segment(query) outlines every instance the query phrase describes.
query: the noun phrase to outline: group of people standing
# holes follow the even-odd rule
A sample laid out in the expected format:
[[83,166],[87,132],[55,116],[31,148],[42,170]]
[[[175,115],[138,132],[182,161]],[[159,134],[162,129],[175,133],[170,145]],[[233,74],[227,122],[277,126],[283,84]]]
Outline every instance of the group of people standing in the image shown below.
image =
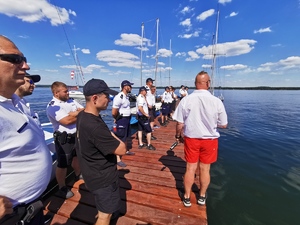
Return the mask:
[[[74,170],[74,180],[84,179],[86,186],[94,196],[98,215],[96,224],[109,224],[112,214],[118,210],[120,206],[119,182],[117,165],[125,168],[126,164],[121,159],[121,155],[135,155],[128,148],[128,140],[131,136],[130,125],[131,114],[129,96],[133,83],[127,80],[122,81],[120,93],[109,88],[103,79],[91,79],[82,87],[86,102],[85,107],[70,98],[66,84],[56,81],[50,86],[54,97],[47,106],[46,113],[53,126],[55,147],[57,155],[57,162],[56,177],[59,188],[58,195],[64,198],[71,198],[74,194],[66,185],[66,175],[68,166],[72,166]],[[29,104],[22,97],[33,93],[34,83],[40,81],[40,75],[31,75],[26,72],[30,68],[25,57],[12,41],[0,35],[0,138],[1,142],[0,151],[0,224],[9,224],[22,221],[28,212],[28,206],[34,205],[36,209],[25,224],[44,224],[45,219],[40,198],[49,183],[52,169],[52,159],[44,138],[44,134],[39,123],[38,115],[30,110]],[[188,96],[187,90],[180,89],[178,98],[173,87],[166,87],[161,99],[161,125],[166,126],[168,119],[177,120],[175,140],[184,142],[184,149],[187,166],[184,178],[184,185],[185,191],[181,195],[184,206],[191,207],[190,196],[195,172],[199,167],[200,192],[197,204],[204,205],[207,197],[206,191],[210,181],[210,164],[217,160],[218,137],[220,136],[216,128],[227,128],[227,116],[224,106],[220,100],[212,95],[208,90],[210,84],[209,75],[203,71],[195,77],[195,84],[196,90]],[[153,84],[154,79],[148,78],[145,86],[139,87],[139,94],[136,99],[138,127],[138,149],[156,150],[151,141],[157,139],[152,135],[156,116],[156,88]],[[100,112],[107,109],[110,99],[110,95],[114,95],[112,107],[112,114],[116,126],[116,130],[111,130],[101,118]],[[178,99],[181,99],[177,107]]]

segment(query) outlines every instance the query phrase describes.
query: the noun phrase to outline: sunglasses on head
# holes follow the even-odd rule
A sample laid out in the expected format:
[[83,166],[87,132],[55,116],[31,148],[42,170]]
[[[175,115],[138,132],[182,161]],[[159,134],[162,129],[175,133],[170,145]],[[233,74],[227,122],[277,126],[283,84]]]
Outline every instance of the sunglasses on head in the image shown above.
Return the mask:
[[26,62],[27,64],[27,60],[26,57],[16,54],[0,54],[0,58],[2,61],[6,61],[14,64],[19,64],[23,62]]

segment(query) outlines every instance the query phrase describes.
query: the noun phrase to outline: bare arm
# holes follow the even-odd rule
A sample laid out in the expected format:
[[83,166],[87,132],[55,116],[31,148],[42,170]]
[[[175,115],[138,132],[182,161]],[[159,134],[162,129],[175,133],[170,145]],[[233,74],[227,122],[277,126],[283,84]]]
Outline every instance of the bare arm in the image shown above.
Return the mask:
[[219,125],[216,127],[221,128],[227,128],[227,126],[228,124],[224,125]]
[[112,114],[113,118],[115,118],[116,119],[119,113],[119,112],[118,108],[112,108]]
[[67,125],[76,123],[78,114],[81,111],[85,109],[83,108],[78,108],[77,111],[69,112],[69,115],[65,117],[60,120],[59,119],[59,123],[64,124],[62,125]]
[[120,141],[120,143],[118,147],[116,149],[114,153],[116,155],[125,155],[126,151],[126,147],[125,143],[118,138],[113,132],[111,132],[112,136],[116,138],[116,139]]
[[13,213],[13,205],[8,198],[4,196],[0,196],[0,219],[4,217],[5,215]]
[[149,115],[145,113],[144,109],[143,111],[143,106],[138,106],[139,111],[144,115],[144,116],[149,117]]

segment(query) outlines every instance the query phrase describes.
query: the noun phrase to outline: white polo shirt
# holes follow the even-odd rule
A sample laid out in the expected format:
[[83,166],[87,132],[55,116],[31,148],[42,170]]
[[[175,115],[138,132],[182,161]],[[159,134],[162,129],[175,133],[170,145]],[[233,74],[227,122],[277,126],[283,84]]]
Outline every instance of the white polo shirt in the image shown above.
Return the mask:
[[172,103],[173,99],[171,93],[166,91],[165,91],[162,96],[162,101],[165,103]]
[[54,97],[53,98],[48,105],[46,111],[48,119],[49,119],[52,124],[53,128],[53,131],[58,131],[63,132],[65,131],[72,134],[76,132],[76,123],[71,124],[67,125],[60,124],[58,121],[65,117],[69,115],[69,112],[73,112],[80,108],[84,107],[71,98],[66,101],[62,101]]
[[112,107],[118,109],[119,109],[119,113],[123,115],[124,116],[129,116],[131,115],[130,104],[129,98],[124,92],[120,92],[119,94],[115,96],[113,100],[113,104]]
[[220,99],[212,95],[209,91],[205,90],[196,90],[191,94],[183,98],[180,102],[175,111],[173,115],[173,119],[179,122],[184,123],[184,135],[190,138],[212,139],[220,137],[220,135],[217,129],[217,125],[225,125],[228,123],[227,116],[224,105]]
[[149,113],[148,110],[148,106],[144,96],[141,94],[139,94],[136,100],[137,113],[141,116],[143,115],[139,110],[139,108],[137,107],[142,106],[145,113],[147,114]]
[[50,180],[52,168],[52,159],[48,148],[44,138],[44,133],[36,124],[32,117],[28,116],[15,107],[11,99],[8,99],[0,96],[0,164],[0,195],[10,198],[14,206],[20,203],[28,203],[38,198],[45,190]]

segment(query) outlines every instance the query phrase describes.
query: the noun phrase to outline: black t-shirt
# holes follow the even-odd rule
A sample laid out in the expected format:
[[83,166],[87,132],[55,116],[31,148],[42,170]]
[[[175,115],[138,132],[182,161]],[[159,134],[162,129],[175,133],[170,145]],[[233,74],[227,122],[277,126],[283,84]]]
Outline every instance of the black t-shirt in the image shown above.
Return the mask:
[[91,191],[108,186],[114,182],[118,179],[117,162],[116,156],[113,153],[120,143],[119,140],[115,139],[111,134],[111,132],[105,123],[102,119],[100,115],[98,116],[82,111],[78,114],[77,121],[77,127],[76,150],[82,174],[87,188]]

